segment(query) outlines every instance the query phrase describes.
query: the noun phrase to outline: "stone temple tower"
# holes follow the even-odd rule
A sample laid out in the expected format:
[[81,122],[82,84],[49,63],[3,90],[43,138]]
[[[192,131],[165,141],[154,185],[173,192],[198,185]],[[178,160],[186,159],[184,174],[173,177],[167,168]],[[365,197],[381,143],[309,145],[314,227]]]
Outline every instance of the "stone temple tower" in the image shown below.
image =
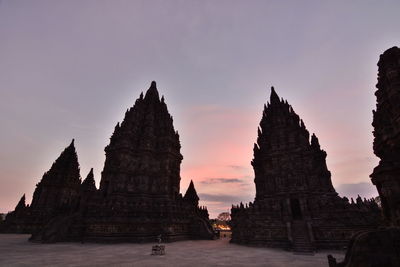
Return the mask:
[[310,143],[310,135],[303,122],[288,103],[281,101],[273,88],[271,90],[270,104],[264,110],[258,133],[257,144],[254,145],[254,158],[252,162],[255,174],[256,194],[256,200],[260,200],[278,197],[283,193],[288,194],[292,197],[287,204],[296,207],[288,211],[298,213],[301,204],[303,207],[305,199],[302,195],[311,193],[329,195],[337,195],[331,183],[331,175],[327,168],[325,159],[327,155],[325,151],[321,150],[318,139],[313,133]]
[[348,199],[339,197],[332,185],[331,176],[326,164],[326,152],[320,148],[319,140],[314,134],[310,135],[303,122],[288,103],[279,97],[272,87],[269,103],[264,108],[258,132],[257,142],[254,146],[254,159],[252,160],[255,176],[256,195],[254,203],[250,203],[248,207],[241,204],[232,208],[232,242],[244,244],[253,244],[288,248],[299,251],[312,251],[318,248],[326,248],[339,247],[345,245],[354,232],[363,229],[370,229],[377,226],[379,218],[379,210],[375,202],[357,199],[357,203],[349,203]]
[[106,159],[101,181],[100,186],[100,191],[108,198],[132,197],[147,196],[150,194],[154,197],[174,200],[178,197],[180,189],[180,165],[183,158],[180,152],[179,134],[174,130],[172,117],[168,112],[167,107],[164,101],[164,97],[160,98],[156,87],[156,83],[152,82],[150,87],[143,98],[143,93],[133,107],[126,112],[125,118],[121,124],[118,123],[111,138],[110,143],[105,149],[106,155]]
[[[132,241],[134,242],[153,241],[161,233],[162,239],[169,241],[192,238],[212,238],[213,232],[208,220],[208,213],[206,209],[198,206],[198,198],[184,199],[180,193],[180,165],[183,158],[180,152],[181,147],[178,134],[173,127],[173,120],[164,101],[164,97],[160,97],[154,81],[145,95],[141,94],[134,106],[127,111],[121,124],[117,123],[109,145],[105,148],[106,158],[98,193],[91,200],[87,207],[87,214],[84,219],[85,239],[92,240]],[[190,184],[191,191],[195,191],[193,183]]]
[[377,90],[375,94],[377,99],[377,105],[373,115],[374,137],[374,152],[380,159],[379,165],[374,170],[371,176],[373,184],[377,187],[381,200],[385,221],[390,225],[400,227],[400,48],[396,47],[392,47],[384,52],[380,57],[378,64],[378,77]]
[[354,236],[349,244],[344,260],[339,263],[332,255],[328,255],[329,267],[355,266],[372,267],[376,266],[395,267],[400,266],[400,252],[399,248],[400,240],[400,49],[397,47],[392,47],[384,52],[380,57],[378,64],[378,82],[376,86],[377,90],[375,94],[377,101],[376,109],[373,113],[374,140],[373,147],[375,155],[380,158],[379,166],[375,167],[371,176],[373,184],[376,186],[381,200],[384,222],[385,222],[378,230],[361,232]]

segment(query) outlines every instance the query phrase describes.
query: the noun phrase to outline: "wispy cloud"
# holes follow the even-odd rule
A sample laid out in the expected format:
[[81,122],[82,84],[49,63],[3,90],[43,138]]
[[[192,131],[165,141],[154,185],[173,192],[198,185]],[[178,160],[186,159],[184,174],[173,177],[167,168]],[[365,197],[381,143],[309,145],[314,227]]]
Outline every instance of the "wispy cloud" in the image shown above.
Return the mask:
[[245,196],[241,195],[241,196],[236,195],[220,194],[214,194],[202,193],[198,195],[203,201],[212,202],[224,203],[229,205],[236,204],[240,202],[246,202],[252,199],[254,197],[250,196]]
[[228,183],[243,183],[243,180],[236,178],[206,178],[208,179],[200,182],[202,184],[211,184]]
[[236,165],[228,165],[228,167],[233,169],[239,171],[247,170],[248,168],[246,166]]

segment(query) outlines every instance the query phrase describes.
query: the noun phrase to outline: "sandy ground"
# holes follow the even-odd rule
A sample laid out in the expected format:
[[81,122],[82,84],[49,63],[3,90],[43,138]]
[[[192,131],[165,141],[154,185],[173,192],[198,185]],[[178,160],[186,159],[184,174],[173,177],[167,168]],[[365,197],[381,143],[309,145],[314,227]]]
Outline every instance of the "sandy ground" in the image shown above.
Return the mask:
[[184,241],[166,244],[166,256],[150,256],[151,244],[119,244],[69,243],[43,244],[31,243],[27,241],[29,235],[0,234],[0,266],[135,266],[188,266],[192,267],[201,266],[266,266],[270,267],[291,266],[300,266],[309,267],[328,266],[326,254],[332,254],[339,260],[344,259],[344,252],[336,251],[323,251],[313,255],[298,255],[277,249],[248,247],[230,244],[227,239],[212,241]]

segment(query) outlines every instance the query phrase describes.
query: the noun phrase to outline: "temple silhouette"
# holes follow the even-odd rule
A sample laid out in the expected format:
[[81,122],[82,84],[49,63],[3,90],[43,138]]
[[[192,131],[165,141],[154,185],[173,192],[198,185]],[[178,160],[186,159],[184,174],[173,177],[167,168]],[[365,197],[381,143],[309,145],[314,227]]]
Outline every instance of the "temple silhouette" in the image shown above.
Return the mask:
[[169,113],[163,97],[160,98],[154,81],[145,95],[141,94],[134,106],[127,111],[121,124],[117,123],[109,145],[105,148],[106,158],[99,189],[96,189],[92,169],[85,180],[81,183],[78,160],[73,141],[61,154],[49,171],[44,174],[42,180],[38,183],[30,206],[26,206],[23,197],[14,211],[7,216],[5,228],[11,232],[32,233],[31,240],[43,242],[72,241],[104,241],[111,242],[128,241],[132,242],[153,241],[161,234],[164,241],[172,241],[186,239],[211,239],[214,235],[208,216],[207,208],[198,206],[199,199],[192,181],[189,186],[185,195],[180,194],[180,165],[183,158],[180,152],[179,134],[174,130],[172,117]]
[[346,245],[352,235],[361,230],[375,229],[380,221],[380,209],[373,199],[369,200],[357,198],[355,202],[345,197],[339,197],[332,185],[331,176],[326,164],[326,152],[320,148],[319,141],[315,134],[310,135],[304,123],[287,102],[280,98],[272,86],[269,104],[265,105],[258,131],[257,141],[254,145],[254,158],[251,163],[254,169],[255,177],[256,195],[253,203],[236,205],[231,208],[232,226],[232,242],[241,244],[279,247],[304,252],[311,252],[321,248],[340,248]]
[[[375,200],[358,198],[354,200],[339,196],[332,185],[331,174],[326,165],[327,153],[322,149],[315,134],[310,135],[304,123],[286,100],[281,99],[272,87],[270,100],[264,107],[256,141],[253,151],[254,157],[251,163],[254,169],[256,193],[254,201],[247,204],[234,205],[231,210],[232,242],[247,245],[258,245],[283,248],[298,252],[314,253],[317,249],[350,247],[344,263],[336,263],[333,257],[329,258],[331,266],[346,266],[351,256],[359,253],[365,257],[365,251],[373,251],[356,232],[377,233],[379,226],[393,227],[372,240],[378,240],[387,251],[392,251],[390,245],[384,242],[399,235],[400,213],[399,195],[400,187],[398,176],[399,168],[399,68],[400,48],[390,48],[380,58],[377,91],[377,108],[374,114],[374,152],[381,160],[371,176],[373,182],[377,187],[381,200],[384,216]],[[154,81],[145,94],[141,93],[132,108],[128,109],[122,122],[117,124],[105,150],[106,158],[99,188],[96,187],[92,168],[82,182],[74,141],[62,152],[36,186],[31,205],[26,205],[24,194],[15,208],[0,225],[3,232],[30,233],[32,241],[43,242],[74,241],[111,242],[139,242],[154,241],[161,233],[163,241],[173,241],[187,239],[214,239],[214,233],[210,223],[207,208],[199,206],[199,198],[192,180],[184,196],[180,192],[180,165],[183,158],[178,134],[175,130],[164,97],[160,97]]]

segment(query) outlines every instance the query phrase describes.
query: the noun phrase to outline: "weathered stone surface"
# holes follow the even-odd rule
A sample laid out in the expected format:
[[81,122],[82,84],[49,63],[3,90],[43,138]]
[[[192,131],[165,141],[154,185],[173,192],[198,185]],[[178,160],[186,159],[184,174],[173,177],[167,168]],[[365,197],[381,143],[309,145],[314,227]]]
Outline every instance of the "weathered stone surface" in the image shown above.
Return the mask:
[[389,267],[396,267],[400,266],[400,228],[388,228],[372,231],[366,231],[356,234],[352,239],[348,247],[345,258],[343,262],[337,263],[336,259],[332,256],[328,254],[328,259],[329,267],[378,267],[382,266]]
[[280,99],[272,87],[270,101],[265,107],[259,128],[257,142],[254,146],[254,158],[252,162],[255,174],[256,196],[254,202],[246,206],[242,204],[232,207],[232,242],[244,244],[253,244],[289,248],[299,251],[312,251],[318,248],[340,248],[347,244],[352,235],[362,229],[374,229],[378,224],[380,211],[376,203],[372,200],[357,199],[357,203],[349,203],[348,199],[339,197],[332,185],[331,176],[326,164],[326,152],[321,149],[317,137],[313,133],[311,137],[303,122],[286,101]]
[[400,104],[400,49],[397,47],[392,47],[384,52],[380,57],[378,64],[378,79],[376,95],[377,101],[376,111],[373,112],[374,142],[373,146],[374,152],[380,159],[379,165],[376,167],[371,175],[371,180],[378,190],[381,201],[385,225],[382,230],[364,232],[359,234],[353,238],[346,254],[345,260],[341,263],[337,263],[335,258],[329,255],[328,260],[330,267],[372,267],[379,266],[394,267],[400,266]]
[[376,111],[373,112],[374,140],[374,152],[380,159],[379,165],[374,170],[371,176],[373,184],[377,187],[382,205],[384,217],[387,223],[394,226],[400,226],[400,103],[400,48],[394,47],[384,52],[380,57],[378,64],[378,79],[376,95],[377,101]]

